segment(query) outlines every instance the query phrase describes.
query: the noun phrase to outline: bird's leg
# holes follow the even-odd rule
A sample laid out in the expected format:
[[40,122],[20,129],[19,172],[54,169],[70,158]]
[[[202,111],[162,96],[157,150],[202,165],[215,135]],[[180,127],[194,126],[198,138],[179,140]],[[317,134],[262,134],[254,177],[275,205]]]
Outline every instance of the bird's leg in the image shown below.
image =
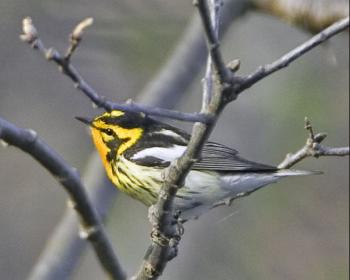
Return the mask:
[[178,245],[181,239],[181,237],[184,233],[184,229],[183,224],[186,221],[180,218],[181,211],[175,211],[172,217],[171,223],[173,230],[166,235],[162,234],[157,226],[158,224],[159,213],[153,204],[149,209],[148,216],[153,227],[151,234],[151,239],[156,243],[162,246],[169,246],[168,260],[171,260],[177,256],[178,250]]
[[168,259],[169,261],[176,257],[178,253],[178,245],[180,241],[183,234],[184,234],[184,230],[183,223],[187,220],[183,220],[180,216],[182,211],[176,210],[173,216],[174,220],[173,221],[176,231],[175,229],[175,233],[173,236],[170,240],[169,244],[170,250],[168,257]]

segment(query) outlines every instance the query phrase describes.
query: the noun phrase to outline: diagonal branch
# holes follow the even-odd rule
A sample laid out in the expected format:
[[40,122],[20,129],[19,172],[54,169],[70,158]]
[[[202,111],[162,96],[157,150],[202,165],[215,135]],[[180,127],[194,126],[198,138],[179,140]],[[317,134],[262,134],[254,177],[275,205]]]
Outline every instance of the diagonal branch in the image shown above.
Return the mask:
[[37,135],[34,131],[22,129],[0,118],[0,139],[11,145],[15,146],[29,154],[45,167],[64,188],[70,198],[70,206],[75,209],[79,217],[82,230],[82,237],[90,241],[101,264],[107,275],[112,279],[116,279],[120,280],[125,279],[125,275],[121,267],[114,251],[107,236],[101,221],[97,213],[91,203],[80,180],[79,176],[76,170],[68,165],[57,153],[42,140]]
[[313,157],[317,158],[325,156],[349,156],[350,151],[348,147],[329,147],[321,145],[321,142],[325,139],[327,135],[323,133],[314,134],[312,126],[309,120],[306,117],[305,122],[305,127],[309,132],[309,137],[308,137],[305,145],[301,149],[294,153],[287,154],[285,159],[278,165],[278,168],[285,169],[289,168],[293,166],[302,160],[308,157]]
[[[62,73],[64,74],[72,80],[76,88],[85,94],[95,105],[108,111],[116,110],[120,110],[137,113],[142,113],[155,116],[168,118],[188,122],[201,122],[206,123],[211,122],[211,116],[198,113],[186,113],[177,111],[138,104],[135,103],[130,100],[123,104],[109,101],[104,97],[98,94],[96,90],[86,82],[76,68],[72,65],[70,60],[73,53],[76,49],[81,40],[82,31],[79,36],[74,36],[75,32],[81,24],[85,22],[89,19],[86,19],[77,25],[70,37],[70,45],[67,50],[66,55],[62,56],[58,51],[52,48],[46,48],[30,18],[26,17],[23,21],[23,33],[20,37],[23,41],[28,43],[35,49],[41,52],[45,57],[47,59],[56,63]],[[84,25],[85,29],[88,25]]]
[[235,88],[235,94],[238,94],[250,87],[259,81],[263,79],[277,71],[283,69],[296,60],[304,54],[313,49],[317,46],[339,33],[349,28],[349,17],[343,19],[336,22],[313,37],[304,43],[289,52],[280,58],[273,62],[269,64],[260,67],[248,76],[244,77],[238,87]]

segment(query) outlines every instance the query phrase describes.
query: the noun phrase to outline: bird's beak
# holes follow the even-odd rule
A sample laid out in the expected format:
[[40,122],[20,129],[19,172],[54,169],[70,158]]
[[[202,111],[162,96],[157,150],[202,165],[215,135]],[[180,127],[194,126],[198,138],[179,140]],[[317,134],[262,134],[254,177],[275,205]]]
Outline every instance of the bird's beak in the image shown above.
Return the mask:
[[76,115],[75,119],[76,119],[87,125],[92,127],[92,120],[90,120],[86,118],[82,117],[77,117]]

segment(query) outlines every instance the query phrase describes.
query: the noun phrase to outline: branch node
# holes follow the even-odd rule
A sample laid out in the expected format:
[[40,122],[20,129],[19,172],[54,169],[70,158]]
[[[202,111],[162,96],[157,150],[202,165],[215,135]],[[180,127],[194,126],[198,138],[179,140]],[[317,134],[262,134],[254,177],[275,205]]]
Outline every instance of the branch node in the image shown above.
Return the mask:
[[125,102],[125,104],[130,105],[132,105],[134,103],[132,99],[130,98],[128,98]]
[[233,73],[237,72],[240,68],[240,65],[241,63],[239,59],[235,59],[231,61],[227,64],[227,68]]
[[72,55],[79,45],[82,39],[83,34],[86,28],[92,25],[93,23],[93,18],[90,17],[85,19],[78,24],[77,25],[74,29],[72,33],[70,34],[69,39],[70,44],[68,48],[64,57],[64,60],[68,63],[70,60]]
[[25,139],[28,144],[32,144],[37,140],[38,136],[37,132],[31,129],[26,129],[27,137]]
[[79,23],[77,25],[74,29],[70,36],[70,39],[76,41],[80,41],[82,38],[83,32],[84,34],[85,29],[93,24],[94,20],[92,17],[90,17],[83,20]]
[[151,205],[148,210],[148,218],[150,222],[153,227],[156,227],[159,219],[159,212],[156,206],[155,205]]
[[162,247],[165,247],[169,245],[171,238],[168,237],[161,233],[158,229],[154,228],[151,233],[150,236],[152,241]]
[[314,142],[319,143],[320,143],[327,137],[327,133],[316,133],[318,134],[314,135]]
[[45,54],[45,58],[49,61],[53,60],[56,61],[60,60],[60,56],[58,52],[58,51],[53,48],[50,48],[46,50]]
[[77,205],[76,202],[72,201],[74,200],[68,199],[66,205],[67,203],[67,207],[70,209],[71,209],[75,210]]
[[161,274],[158,270],[154,268],[152,264],[146,261],[145,260],[144,269],[144,273],[146,278],[147,276],[147,279],[152,279],[156,277],[161,275]]
[[20,35],[20,39],[25,42],[29,44],[33,44],[38,38],[38,34],[37,30],[33,24],[31,17],[25,17],[22,21],[22,28],[23,34]]
[[315,138],[314,135],[313,128],[310,121],[307,117],[305,117],[304,122],[305,122],[305,126],[304,127],[309,133],[309,139],[313,142]]
[[79,234],[80,238],[86,240],[91,240],[92,237],[99,232],[99,230],[97,226],[87,226],[89,227],[84,227],[80,229]]
[[[154,229],[158,229],[159,227],[159,222],[161,218],[161,214],[157,206],[158,205],[151,205],[148,210],[148,218],[151,224]],[[162,213],[171,215],[172,214],[171,211],[163,210],[162,209]]]
[[8,147],[9,145],[9,143],[2,139],[0,139],[0,145],[4,148]]

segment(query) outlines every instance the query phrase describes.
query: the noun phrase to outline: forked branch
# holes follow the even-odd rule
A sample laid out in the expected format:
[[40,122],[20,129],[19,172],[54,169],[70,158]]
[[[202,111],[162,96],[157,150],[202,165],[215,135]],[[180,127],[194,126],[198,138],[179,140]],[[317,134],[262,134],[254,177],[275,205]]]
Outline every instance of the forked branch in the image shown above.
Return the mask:
[[138,104],[129,100],[125,103],[117,103],[109,101],[103,96],[99,95],[97,91],[90,85],[84,79],[76,68],[72,65],[71,60],[72,55],[80,43],[82,39],[83,30],[87,27],[92,24],[92,19],[90,18],[84,20],[76,26],[70,36],[70,43],[65,55],[61,55],[58,51],[52,48],[47,48],[39,36],[36,28],[33,23],[31,18],[28,17],[23,20],[23,33],[20,37],[23,41],[31,45],[35,49],[41,52],[47,60],[55,62],[61,72],[71,79],[73,82],[75,87],[87,96],[95,105],[108,111],[115,110],[120,110],[137,113],[143,113],[147,115],[150,115],[188,122],[200,122],[207,123],[211,122],[211,116],[199,113],[189,113]]
[[345,156],[349,156],[349,147],[328,147],[320,144],[326,138],[327,134],[323,133],[319,133],[315,134],[312,126],[310,121],[305,117],[305,128],[309,133],[306,143],[301,149],[294,153],[287,154],[285,159],[278,165],[278,168],[285,169],[289,168],[293,166],[302,160],[308,157],[313,157],[317,158],[327,156],[338,156],[336,157]]
[[349,28],[349,16],[336,22],[313,37],[289,52],[284,55],[275,61],[269,64],[263,66],[259,66],[254,72],[243,78],[239,86],[235,89],[235,93],[238,94],[250,87],[259,81],[280,70],[287,67],[291,63],[298,59],[303,55],[337,34]]

